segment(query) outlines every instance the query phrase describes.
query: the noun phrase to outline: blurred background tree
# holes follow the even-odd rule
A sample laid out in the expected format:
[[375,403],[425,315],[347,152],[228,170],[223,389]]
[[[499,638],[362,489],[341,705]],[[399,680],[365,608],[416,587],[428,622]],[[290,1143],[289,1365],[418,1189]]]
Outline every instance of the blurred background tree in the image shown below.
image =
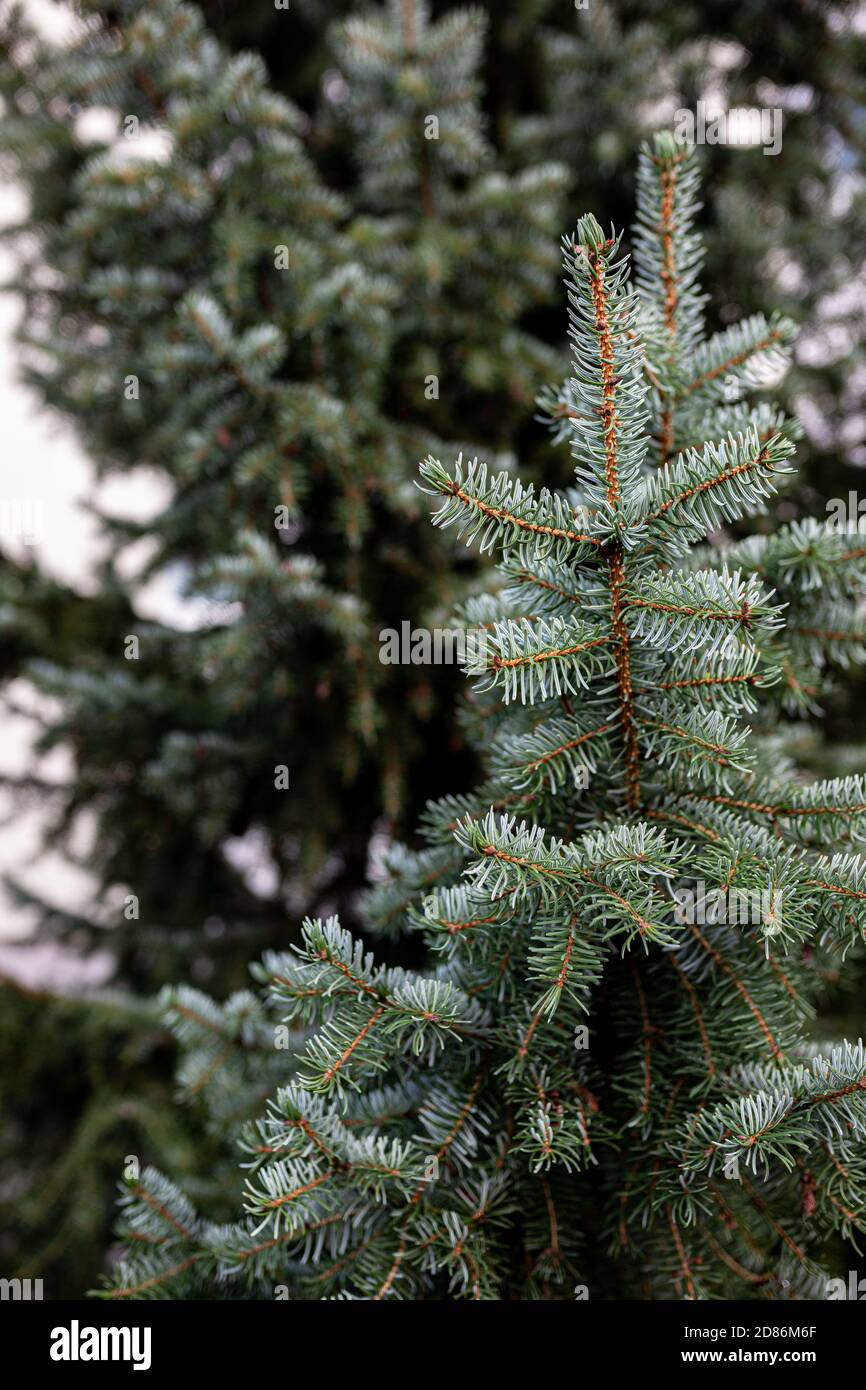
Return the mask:
[[[244,962],[269,942],[283,944],[300,915],[337,912],[356,929],[355,897],[379,844],[412,831],[427,799],[470,783],[474,766],[451,715],[459,676],[449,667],[383,666],[378,659],[381,628],[444,623],[476,573],[466,554],[432,536],[411,481],[420,456],[493,449],[500,465],[564,485],[570,466],[566,449],[552,469],[531,405],[541,384],[565,371],[556,238],[588,206],[605,225],[632,221],[634,149],[680,108],[781,107],[785,118],[781,153],[719,145],[702,150],[710,327],[723,326],[770,303],[805,326],[780,400],[804,420],[799,484],[776,508],[785,520],[855,488],[866,453],[862,407],[864,48],[856,4],[705,6],[525,0],[462,9],[414,0],[362,5],[346,0],[223,0],[194,7],[167,0],[87,0],[79,43],[51,52],[12,7],[2,25],[3,162],[27,191],[31,211],[17,243],[23,374],[47,405],[72,420],[100,478],[148,467],[166,483],[169,501],[148,523],[101,516],[110,547],[96,595],[84,596],[11,559],[2,573],[3,678],[22,676],[50,700],[37,747],[71,749],[75,775],[59,790],[25,776],[15,794],[50,800],[47,838],[72,856],[83,815],[92,835],[84,860],[100,891],[73,911],[30,893],[42,934],[82,951],[112,945],[116,985],[142,996],[167,979],[190,976],[218,996],[244,982]],[[165,1036],[131,1007],[127,1051],[110,1043],[124,995],[108,1009],[85,1005],[73,1086],[60,1093],[46,999],[2,1159],[2,1191],[21,1208],[22,1169],[29,1168],[27,1222],[4,1254],[9,1266],[56,1276],[49,1295],[82,1292],[111,1219],[110,1185],[129,1150],[184,1175],[163,1150],[180,1137],[121,1125],[98,1158],[86,1139],[108,1097],[87,1057],[114,1056],[123,1076],[166,1086]],[[150,576],[169,572],[192,615],[183,625],[141,617],[138,595]],[[832,699],[833,766],[850,763],[861,721],[854,677]],[[29,1036],[35,1001],[12,994],[9,1033]],[[58,1097],[54,1113],[32,1109],[33,1089]],[[57,1030],[69,1029],[69,1001],[58,1003]],[[138,660],[124,659],[129,636],[138,638]],[[829,775],[826,746],[810,754]]]
[[[94,598],[63,591],[32,566],[9,564],[3,578],[7,678],[23,674],[44,700],[36,752],[71,749],[74,776],[54,785],[31,773],[10,783],[18,798],[43,798],[49,806],[47,838],[97,878],[94,901],[69,907],[18,888],[46,935],[84,951],[109,945],[116,957],[115,983],[141,994],[188,972],[221,991],[244,980],[252,941],[282,942],[288,920],[326,900],[350,914],[375,834],[406,825],[469,759],[450,714],[454,669],[380,662],[380,631],[446,623],[473,566],[432,543],[411,462],[432,448],[458,450],[491,433],[507,467],[538,385],[558,355],[522,325],[527,313],[555,291],[565,169],[550,162],[509,173],[485,136],[478,77],[485,18],[468,9],[429,23],[423,7],[389,7],[335,34],[330,47],[345,70],[330,79],[345,96],[346,162],[360,171],[351,198],[327,186],[308,153],[309,118],[269,84],[260,56],[226,51],[190,5],[133,1],[121,6],[92,5],[78,41],[52,54],[13,11],[5,33],[3,144],[9,164],[30,192],[30,217],[17,238],[23,375],[46,403],[73,421],[100,478],[148,467],[166,482],[167,502],[146,524],[99,513],[109,549]],[[167,570],[187,603],[182,624],[144,619],[137,605],[146,580]],[[50,1186],[61,1163],[74,1198],[74,1167],[49,1133],[27,1180],[33,1193]],[[75,1154],[100,1096],[87,1067],[69,1097]],[[54,1212],[35,1201],[27,1209],[46,1220],[39,1259],[58,1250]],[[362,148],[364,111],[383,111],[383,128]],[[20,1175],[21,1151],[13,1140],[8,1169]],[[42,1089],[48,1094],[54,1059],[47,1057]]]

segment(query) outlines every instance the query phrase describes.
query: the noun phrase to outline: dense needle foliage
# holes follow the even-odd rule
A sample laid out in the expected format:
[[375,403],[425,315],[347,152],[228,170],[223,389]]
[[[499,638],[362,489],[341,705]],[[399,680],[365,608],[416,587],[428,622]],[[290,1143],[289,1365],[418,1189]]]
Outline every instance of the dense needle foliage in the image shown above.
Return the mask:
[[429,804],[422,851],[391,850],[387,878],[366,900],[366,926],[375,937],[417,936],[425,957],[419,970],[387,966],[334,919],[306,921],[300,945],[267,955],[252,973],[261,986],[218,1005],[187,985],[168,992],[165,1006],[183,1047],[182,1089],[205,1100],[214,1132],[229,1133],[242,1107],[243,1214],[227,1225],[153,1169],[131,1179],[123,1202],[128,1251],[106,1287],[106,1297],[190,1296],[405,1298],[814,1297],[825,1293],[827,1239],[863,1229],[866,1058],[862,1042],[816,1042],[808,1032],[815,1005],[859,953],[866,907],[866,786],[861,776],[807,781],[789,753],[796,717],[815,716],[827,665],[866,656],[857,610],[865,551],[825,523],[801,521],[734,543],[725,528],[759,512],[790,473],[798,427],[769,402],[750,403],[751,389],[784,366],[792,323],[759,315],[710,337],[703,328],[695,155],[662,134],[641,153],[633,278],[619,239],[586,214],[564,243],[573,375],[544,394],[540,407],[574,455],[574,487],[540,492],[478,462],[423,463],[421,486],[436,502],[434,522],[499,555],[498,584],[465,604],[461,620],[484,635],[466,670],[473,683],[464,728],[483,755],[485,776],[474,792]]

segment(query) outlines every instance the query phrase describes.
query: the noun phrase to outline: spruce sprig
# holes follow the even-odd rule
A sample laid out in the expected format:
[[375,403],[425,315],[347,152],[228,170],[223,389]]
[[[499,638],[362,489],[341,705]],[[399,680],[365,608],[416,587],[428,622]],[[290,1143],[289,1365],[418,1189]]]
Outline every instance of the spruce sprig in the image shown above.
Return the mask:
[[864,1231],[866,1062],[861,1041],[814,1047],[803,1030],[818,998],[864,941],[866,788],[857,776],[808,781],[785,752],[778,707],[803,700],[807,640],[823,662],[862,659],[855,608],[863,587],[862,558],[817,523],[778,528],[770,537],[732,541],[724,528],[762,510],[787,468],[796,431],[775,409],[738,403],[736,429],[720,383],[754,384],[783,362],[791,325],[763,317],[706,337],[693,216],[699,189],[694,155],[661,135],[641,155],[635,282],[617,236],[586,215],[564,246],[574,378],[544,398],[557,435],[571,439],[576,487],[568,495],[534,491],[479,464],[422,464],[424,489],[443,499],[435,519],[500,556],[504,585],[468,606],[490,637],[467,671],[475,686],[465,724],[483,756],[486,776],[475,792],[431,805],[424,825],[428,848],[390,852],[387,878],[365,904],[371,931],[387,936],[400,923],[428,948],[424,967],[395,972],[332,921],[307,923],[301,948],[264,964],[270,1012],[300,1032],[274,1100],[243,1138],[249,1173],[245,1217],[217,1231],[186,1212],[172,1235],[144,1195],[129,1193],[126,1216],[167,1244],[136,1277],[123,1267],[120,1292],[234,1280],[243,1269],[259,1297],[283,1282],[297,1298],[570,1298],[578,1281],[596,1296],[666,1298],[814,1297],[821,1288],[827,1235]]

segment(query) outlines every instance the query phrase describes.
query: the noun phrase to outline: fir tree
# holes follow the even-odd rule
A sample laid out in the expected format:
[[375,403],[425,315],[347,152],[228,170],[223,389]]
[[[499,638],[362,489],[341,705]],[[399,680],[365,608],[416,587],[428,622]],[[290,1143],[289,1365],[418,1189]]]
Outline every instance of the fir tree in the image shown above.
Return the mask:
[[576,196],[619,225],[633,205],[632,150],[654,128],[703,102],[715,113],[748,110],[776,115],[780,146],[772,157],[733,142],[708,143],[701,153],[708,196],[704,224],[713,308],[728,322],[755,314],[769,301],[809,327],[783,392],[788,407],[807,410],[808,432],[801,449],[798,492],[788,500],[803,516],[856,484],[862,444],[851,421],[862,372],[862,311],[846,287],[863,275],[863,202],[857,189],[865,150],[859,115],[865,49],[854,2],[832,9],[816,3],[797,10],[749,0],[732,13],[727,5],[653,6],[621,0],[577,10],[542,0],[500,17],[495,38],[510,54],[527,54],[532,87],[517,103],[508,84],[499,85],[497,120],[512,130],[512,147],[523,158],[556,158],[575,170]]
[[519,317],[533,306],[549,301],[551,278],[557,270],[549,236],[569,174],[565,163],[514,157],[508,145],[498,154],[488,136],[480,74],[487,32],[487,18],[478,6],[449,10],[434,24],[427,0],[391,0],[334,28],[333,47],[346,83],[338,107],[345,147],[353,149],[358,182],[356,201],[380,216],[359,219],[357,236],[364,241],[377,237],[385,270],[399,281],[399,328],[404,377],[422,382],[432,373],[440,376],[440,400],[447,395],[447,411],[439,432],[455,434],[455,421],[479,421],[499,449],[513,445],[516,416],[534,397],[539,376],[549,374],[558,356],[535,335],[521,330]]
[[[427,797],[443,789],[469,758],[441,693],[454,674],[441,668],[382,664],[378,633],[404,621],[433,626],[448,616],[471,571],[432,541],[408,460],[490,436],[507,461],[540,377],[557,356],[523,326],[527,312],[553,291],[563,170],[549,163],[508,175],[481,132],[477,70],[485,29],[478,11],[457,11],[434,26],[421,2],[369,12],[391,49],[373,74],[356,57],[361,29],[339,40],[351,109],[422,72],[424,79],[403,114],[417,161],[432,157],[433,207],[418,182],[338,191],[315,162],[333,111],[316,124],[271,84],[260,56],[218,44],[197,7],[174,0],[92,1],[75,41],[53,51],[13,6],[2,24],[3,161],[30,194],[30,211],[16,236],[25,377],[44,402],[73,422],[100,478],[156,469],[167,490],[165,506],[143,524],[101,514],[106,557],[95,596],[76,594],[26,564],[3,565],[4,678],[23,677],[41,692],[37,753],[69,749],[75,772],[60,786],[32,773],[6,782],[21,804],[35,799],[50,809],[47,839],[92,876],[93,898],[78,909],[11,884],[38,919],[40,938],[115,952],[117,993],[109,1006],[79,1001],[83,1054],[74,1085],[57,1087],[57,1049],[45,1051],[42,1089],[59,1101],[42,1129],[16,1076],[6,1166],[29,1174],[32,1222],[10,1258],[70,1269],[66,1245],[85,1229],[88,1252],[100,1239],[118,1169],[85,1147],[97,1128],[117,1134],[117,1093],[135,1087],[142,1056],[162,1082],[167,1037],[123,990],[146,996],[183,972],[223,993],[245,978],[249,953],[284,937],[285,914],[338,906],[350,919],[374,830],[382,821],[408,829]],[[152,576],[169,574],[197,608],[192,626],[144,619],[140,591]],[[122,1153],[146,1151],[168,1166],[182,1150],[129,1117]],[[464,160],[451,157],[452,118],[479,131]],[[455,112],[450,98],[455,47],[468,96]],[[74,1002],[40,999],[65,1035]],[[439,112],[439,141],[424,139],[424,114]],[[5,985],[24,1028],[33,1007]],[[345,163],[365,167],[352,126]],[[124,998],[128,1007],[128,1046],[116,1045]],[[106,1051],[118,1059],[111,1088],[103,1084]],[[498,330],[490,341],[479,309],[486,303]],[[68,1157],[56,1145],[57,1126],[70,1137]]]
[[171,1180],[150,1169],[123,1196],[128,1253],[105,1287],[105,1297],[181,1297],[207,1290],[262,1298],[809,1298],[825,1293],[827,1240],[863,1230],[866,1060],[862,1043],[816,1041],[807,1030],[815,1003],[861,948],[866,894],[864,778],[806,781],[787,753],[778,702],[803,709],[803,669],[866,656],[854,609],[863,586],[863,555],[825,525],[796,523],[745,543],[726,540],[727,525],[758,513],[791,469],[795,429],[774,407],[720,401],[719,382],[732,371],[747,385],[762,356],[783,353],[792,327],[776,318],[706,336],[697,279],[701,249],[691,228],[697,190],[695,159],[664,133],[641,153],[634,280],[619,239],[586,214],[564,243],[574,373],[566,387],[547,392],[542,409],[570,439],[576,478],[568,492],[538,491],[479,463],[422,464],[422,488],[436,500],[435,523],[499,555],[499,586],[469,601],[463,613],[485,636],[466,671],[475,681],[464,721],[486,762],[478,790],[429,805],[423,851],[394,850],[387,879],[367,900],[367,927],[376,936],[415,936],[426,954],[416,970],[385,965],[335,919],[305,921],[300,945],[267,955],[253,973],[262,987],[218,1005],[184,985],[166,995],[167,1011],[186,1050],[182,1087],[205,1098],[216,1130],[261,1086],[271,1097],[240,1130],[245,1172],[243,1215],[202,1214]]
[[[506,176],[482,136],[477,73],[485,28],[477,11],[459,11],[431,26],[424,3],[388,7],[366,21],[388,47],[371,75],[363,63],[364,25],[340,37],[350,107],[357,113],[402,83],[410,92],[395,159],[413,178],[394,179],[394,160],[373,178],[354,206],[324,183],[306,150],[304,116],[270,86],[258,56],[222,52],[194,7],[175,0],[88,7],[96,19],[75,45],[51,56],[12,14],[7,37],[5,144],[35,203],[20,257],[27,377],[48,403],[73,419],[102,477],[144,466],[160,469],[172,492],[163,510],[145,525],[103,516],[110,553],[103,584],[120,621],[109,640],[62,660],[38,619],[45,597],[38,578],[16,570],[7,581],[8,627],[31,660],[17,667],[61,705],[40,746],[71,745],[77,754],[74,788],[58,795],[57,839],[86,808],[98,817],[98,849],[89,862],[104,892],[133,892],[140,901],[130,950],[176,929],[185,954],[207,916],[266,932],[278,925],[286,892],[306,907],[327,889],[343,910],[364,868],[372,828],[383,814],[397,824],[417,812],[443,772],[426,758],[426,736],[451,747],[448,707],[437,699],[448,672],[382,664],[375,635],[404,619],[435,626],[459,597],[462,575],[431,539],[404,460],[494,431],[496,448],[509,451],[541,373],[551,370],[557,356],[521,327],[522,316],[552,290],[556,267],[549,248],[565,172],[553,164]],[[173,566],[206,615],[192,632],[136,615],[139,585]],[[276,889],[258,900],[222,847],[247,836],[261,837]],[[150,553],[130,584],[118,577],[132,545],[147,539]],[[114,116],[117,134],[86,143],[91,110]],[[424,138],[427,110],[439,112],[437,139]],[[497,331],[489,340],[479,311],[486,304]],[[451,95],[456,72],[466,95],[455,108]],[[138,660],[127,660],[127,636],[138,638]]]
[[[94,922],[116,922],[119,885],[139,889],[145,918],[112,935],[123,975],[144,987],[183,968],[223,993],[255,936],[284,939],[283,904],[254,894],[222,846],[251,837],[276,858],[294,912],[339,910],[354,925],[352,897],[374,818],[383,804],[405,828],[427,795],[464,779],[450,752],[447,673],[374,671],[368,698],[338,677],[323,700],[310,701],[312,741],[360,774],[344,788],[331,775],[303,788],[317,821],[294,833],[299,777],[315,770],[295,753],[291,805],[261,774],[262,731],[288,726],[298,704],[285,698],[281,652],[310,636],[293,669],[329,660],[350,582],[345,543],[351,519],[369,507],[360,549],[380,543],[385,566],[360,564],[358,590],[400,596],[400,613],[448,608],[458,590],[406,487],[405,459],[427,451],[450,458],[464,434],[507,452],[538,378],[556,374],[551,355],[516,319],[543,292],[551,263],[554,200],[566,161],[581,202],[619,224],[632,204],[631,149],[664,103],[693,106],[709,80],[728,105],[780,103],[786,108],[783,156],[706,150],[709,285],[723,322],[773,301],[818,328],[779,394],[808,408],[804,505],[857,484],[841,460],[858,456],[856,418],[839,428],[859,389],[856,301],[840,292],[859,275],[862,207],[849,171],[863,145],[856,107],[862,44],[852,3],[792,11],[751,0],[732,17],[728,6],[638,8],[619,0],[581,12],[544,0],[487,6],[491,36],[478,69],[480,12],[452,14],[447,3],[368,8],[329,37],[325,21],[350,15],[354,0],[295,0],[289,17],[268,3],[207,12],[208,33],[188,7],[87,4],[92,31],[81,52],[50,54],[9,20],[3,139],[17,149],[41,246],[23,266],[29,322],[39,327],[35,383],[44,397],[80,419],[87,446],[101,467],[157,462],[176,489],[170,511],[145,530],[159,540],[154,564],[181,561],[192,593],[243,602],[245,611],[215,607],[216,630],[190,634],[140,621],[131,589],[108,574],[96,599],[68,592],[31,569],[8,565],[3,576],[4,673],[26,672],[64,705],[45,725],[44,747],[72,744],[80,776],[68,797],[29,777],[19,790],[58,801],[53,840],[67,849],[81,807],[99,811],[99,840],[85,867],[97,867],[109,900],[82,919],[39,896],[43,934],[105,943]],[[191,283],[222,308],[234,279],[229,317],[252,330],[277,325],[288,343],[271,381],[314,380],[292,305],[249,293],[254,272],[282,292],[286,278],[271,274],[275,237],[237,253],[252,224],[271,223],[272,193],[280,223],[312,232],[308,251],[333,270],[338,302],[323,311],[336,359],[345,339],[361,344],[334,389],[342,401],[368,367],[362,314],[380,311],[372,343],[377,352],[386,317],[393,348],[382,357],[380,434],[350,434],[343,471],[332,469],[333,417],[305,398],[309,451],[285,461],[300,495],[291,528],[306,527],[294,549],[314,550],[324,569],[293,592],[268,546],[255,545],[290,475],[234,479],[235,454],[211,438],[213,377],[226,378],[225,363],[181,360],[159,386],[170,413],[116,414],[78,388],[113,363],[102,330],[144,355],[164,341],[177,354],[175,311]],[[105,1199],[98,1175],[105,1150],[143,1152],[182,1178],[177,1124],[158,1126],[152,1096],[132,1126],[123,1096],[137,1087],[143,1057],[161,1073],[165,1044],[148,1011],[39,997],[6,1000],[4,1172],[30,1171],[30,1194],[19,1205],[26,1260],[63,1257],[71,1291],[82,1287],[69,1246],[83,1237],[98,1250]],[[846,601],[845,573],[859,553],[827,535],[810,519],[728,553],[782,593],[792,571],[809,592],[774,659],[784,674],[760,695],[763,724],[771,703],[811,716],[830,693],[826,656],[838,665],[857,660],[863,629]],[[195,173],[221,167],[229,148],[293,97],[270,161],[257,134],[255,164],[229,169],[220,196],[189,225],[176,199],[144,217],[133,190],[94,186],[74,119],[78,105],[104,107],[165,129],[185,92],[204,126],[181,149]],[[689,444],[689,396],[679,396],[664,352],[658,354],[649,457]],[[796,750],[813,769],[860,769],[858,749],[827,750],[814,723],[796,728]],[[718,401],[695,424],[698,443],[741,428],[749,415],[721,377]],[[395,461],[372,496],[351,490],[354,467],[387,438]],[[424,139],[424,116],[459,107],[461,84],[476,88],[461,114],[460,159],[442,127],[439,141]],[[389,292],[387,306],[363,299],[348,313],[340,272],[349,263]],[[165,260],[183,283],[154,304],[158,283],[133,283],[132,270]],[[202,453],[173,453],[178,412],[202,424]],[[117,659],[130,630],[145,638],[144,682]],[[274,426],[268,409],[248,400],[239,413],[255,439]],[[213,60],[211,101],[190,38],[190,23]],[[835,700],[831,730],[853,728],[858,702]],[[247,85],[245,112],[217,108],[234,79]],[[388,957],[418,962],[421,936],[388,947]],[[390,143],[357,149],[368,116]],[[403,892],[395,882],[387,911],[392,933],[401,921]],[[358,725],[332,744],[345,706],[357,708]],[[109,524],[116,554],[142,532]],[[775,406],[753,421],[762,436],[782,421]],[[16,1062],[20,1033],[34,1038],[26,1072]],[[533,328],[557,341],[560,323],[533,316]],[[230,1211],[232,1172],[227,1166],[217,1207]],[[545,411],[571,409],[561,390],[549,391]],[[345,84],[328,79],[318,101],[322,72],[339,61]],[[424,394],[430,373],[444,380],[439,402]],[[34,1089],[56,1098],[51,1112],[31,1102]],[[238,544],[237,520],[249,521],[252,546]],[[679,430],[666,446],[662,403]],[[266,61],[269,79],[246,51],[252,42]],[[142,61],[125,68],[131,33]],[[64,1037],[63,1054],[50,1041],[51,1018]],[[533,472],[524,431],[521,470]],[[556,414],[561,438],[571,435],[567,415]],[[72,1028],[76,1062],[63,1063]],[[344,868],[327,853],[340,839]]]

